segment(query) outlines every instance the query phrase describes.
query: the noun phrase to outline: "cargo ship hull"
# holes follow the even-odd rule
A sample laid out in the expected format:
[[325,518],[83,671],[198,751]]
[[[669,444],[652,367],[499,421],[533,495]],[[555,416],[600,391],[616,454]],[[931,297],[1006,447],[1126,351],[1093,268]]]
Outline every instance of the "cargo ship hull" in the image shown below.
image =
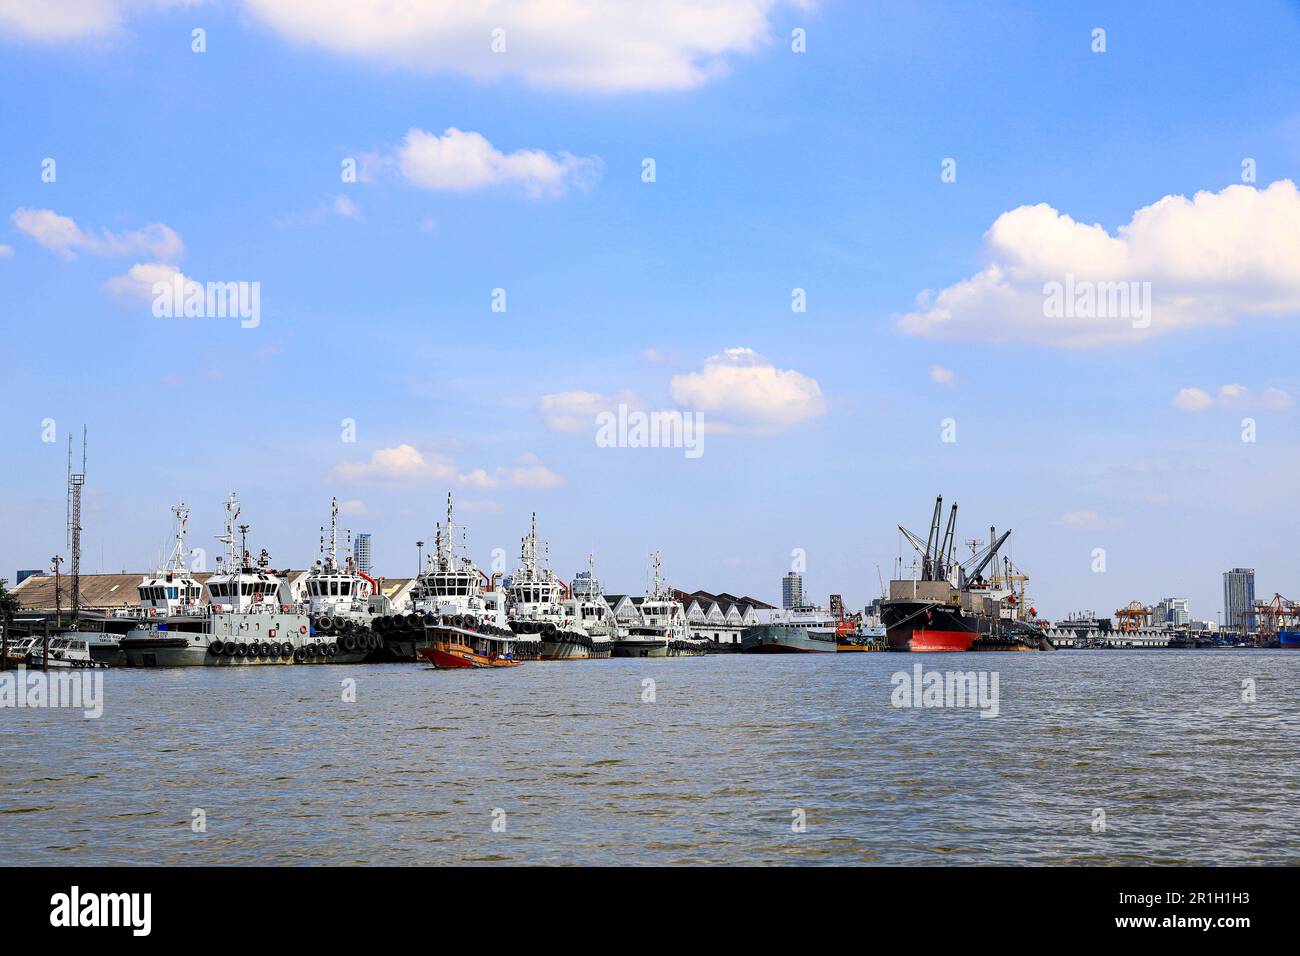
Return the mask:
[[919,600],[898,600],[885,602],[880,613],[886,630],[886,637],[890,651],[937,652],[963,652],[969,650],[979,635],[979,619],[963,613],[960,608]]
[[1280,630],[1278,633],[1279,647],[1283,649],[1300,650],[1300,631]]

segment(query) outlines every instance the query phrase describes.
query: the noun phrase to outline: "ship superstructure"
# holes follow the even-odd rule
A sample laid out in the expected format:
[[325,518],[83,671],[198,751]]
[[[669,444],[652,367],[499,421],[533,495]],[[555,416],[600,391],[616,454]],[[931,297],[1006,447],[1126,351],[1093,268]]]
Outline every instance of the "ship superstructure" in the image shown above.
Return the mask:
[[[382,646],[382,641],[371,628],[377,610],[373,605],[383,600],[375,580],[357,570],[350,555],[340,564],[338,558],[339,536],[337,499],[332,499],[329,529],[322,527],[320,545],[321,557],[315,561],[304,583],[304,595],[309,606],[312,634],[332,639],[336,647],[336,655],[313,658],[318,662],[354,663],[362,661]],[[350,532],[344,531],[344,535],[350,540]]]
[[595,575],[595,554],[589,554],[586,570],[575,575],[571,588],[571,596],[564,602],[569,615],[577,620],[590,637],[592,642],[589,656],[594,659],[610,658],[614,643],[619,635],[619,625],[604,595],[599,582]]
[[574,613],[575,609],[569,587],[554,574],[547,561],[545,544],[538,541],[535,511],[531,517],[530,531],[521,541],[520,566],[512,573],[508,593],[509,626],[518,634],[541,636],[541,660],[588,659],[595,642]]

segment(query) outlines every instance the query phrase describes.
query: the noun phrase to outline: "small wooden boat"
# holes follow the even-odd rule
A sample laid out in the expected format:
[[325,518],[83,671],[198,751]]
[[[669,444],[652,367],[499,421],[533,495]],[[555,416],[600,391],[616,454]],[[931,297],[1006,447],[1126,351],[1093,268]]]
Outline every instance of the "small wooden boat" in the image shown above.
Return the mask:
[[418,655],[440,669],[467,668],[489,668],[519,666],[524,662],[500,656],[494,651],[481,653],[464,644],[450,641],[439,641],[429,646],[417,648]]

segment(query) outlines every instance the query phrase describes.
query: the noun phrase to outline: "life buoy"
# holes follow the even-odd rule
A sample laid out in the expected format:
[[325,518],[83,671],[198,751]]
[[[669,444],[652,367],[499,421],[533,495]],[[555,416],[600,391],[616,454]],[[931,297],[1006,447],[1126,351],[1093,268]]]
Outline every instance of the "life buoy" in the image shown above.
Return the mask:
[[308,631],[308,627],[305,625],[300,625],[300,633],[305,635]]

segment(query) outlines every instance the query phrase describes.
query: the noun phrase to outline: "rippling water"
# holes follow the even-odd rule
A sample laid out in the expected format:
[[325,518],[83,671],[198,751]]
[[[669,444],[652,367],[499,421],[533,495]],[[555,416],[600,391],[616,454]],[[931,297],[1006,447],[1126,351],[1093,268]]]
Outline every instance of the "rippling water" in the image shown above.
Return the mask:
[[[0,709],[0,825],[9,864],[837,863],[913,864],[1052,863],[1298,863],[1300,653],[1234,650],[1029,654],[748,656],[540,663],[495,672],[437,672],[416,665],[214,668],[106,672],[104,717],[86,721],[79,711]],[[989,669],[998,671],[1001,716],[984,720],[973,710],[892,708],[890,675],[920,662],[930,669]],[[342,702],[343,679],[356,678],[356,703]],[[207,833],[191,830],[192,809],[205,810]],[[1241,701],[1244,678],[1256,680],[1256,703]],[[656,703],[642,703],[645,678],[655,681]],[[1094,809],[1105,811],[1106,832],[1093,833]],[[806,814],[806,831],[792,832],[795,809]],[[496,809],[505,810],[505,832],[492,830]]]

